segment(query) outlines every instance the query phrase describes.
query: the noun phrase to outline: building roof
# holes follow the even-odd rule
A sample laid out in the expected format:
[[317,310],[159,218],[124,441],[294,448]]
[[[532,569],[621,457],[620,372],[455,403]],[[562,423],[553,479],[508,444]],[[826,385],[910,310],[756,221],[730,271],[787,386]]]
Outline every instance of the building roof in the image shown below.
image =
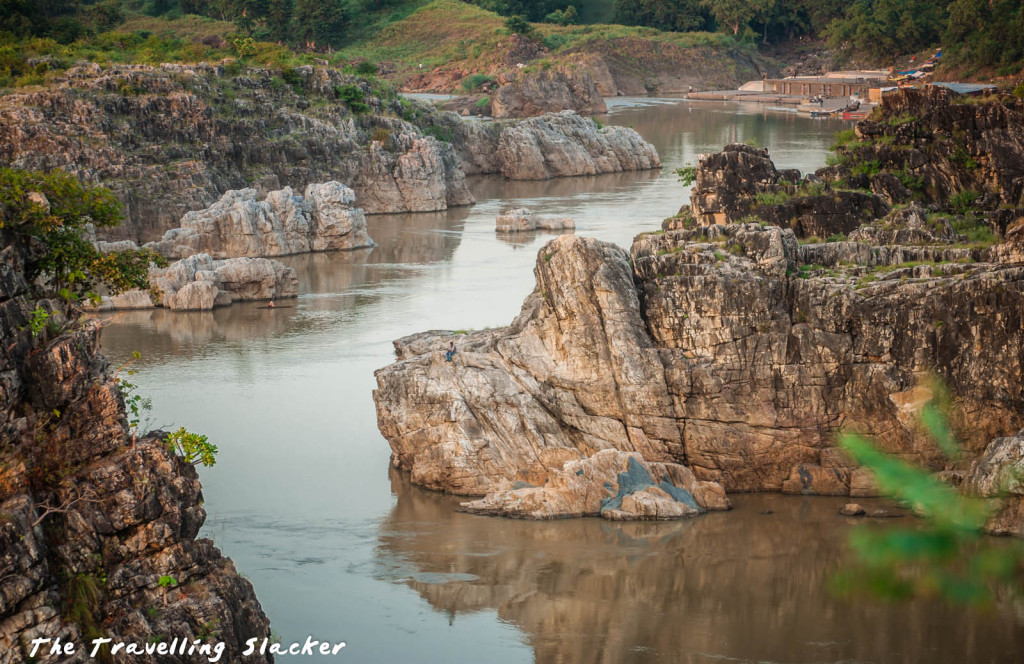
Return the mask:
[[989,90],[994,90],[998,87],[993,84],[955,83],[957,82],[932,82],[931,85],[947,88],[959,94],[972,94],[982,92]]

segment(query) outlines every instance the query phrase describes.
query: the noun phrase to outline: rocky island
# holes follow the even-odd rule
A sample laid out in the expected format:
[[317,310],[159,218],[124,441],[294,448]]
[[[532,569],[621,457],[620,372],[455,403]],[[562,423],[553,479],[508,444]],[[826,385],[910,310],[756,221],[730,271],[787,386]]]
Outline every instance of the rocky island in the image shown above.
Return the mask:
[[[430,332],[395,341],[398,362],[377,372],[376,400],[380,430],[392,445],[394,466],[409,471],[415,484],[484,499],[463,505],[473,511],[539,518],[597,513],[590,494],[610,502],[621,490],[588,467],[613,450],[630,464],[677,464],[710,492],[765,491],[826,495],[875,495],[870,473],[848,460],[833,440],[839,430],[855,430],[878,439],[884,450],[962,479],[965,490],[994,496],[992,477],[1021,462],[1018,432],[1024,424],[1024,265],[1020,264],[1024,143],[1021,101],[1009,98],[974,106],[939,88],[888,95],[879,116],[859,124],[837,149],[838,163],[807,176],[775,169],[766,151],[737,144],[699,160],[691,206],[665,221],[663,230],[637,237],[629,253],[611,244],[574,236],[558,237],[539,251],[535,289],[510,327],[459,336],[458,360],[447,364],[439,352],[452,333]],[[950,388],[956,406],[952,424],[968,455],[963,465],[952,468],[917,424],[917,409],[933,396],[927,380],[936,373]],[[1012,492],[994,530],[1022,534],[1018,488]],[[631,518],[651,518],[657,511],[636,507]],[[645,471],[657,480],[665,471]]]

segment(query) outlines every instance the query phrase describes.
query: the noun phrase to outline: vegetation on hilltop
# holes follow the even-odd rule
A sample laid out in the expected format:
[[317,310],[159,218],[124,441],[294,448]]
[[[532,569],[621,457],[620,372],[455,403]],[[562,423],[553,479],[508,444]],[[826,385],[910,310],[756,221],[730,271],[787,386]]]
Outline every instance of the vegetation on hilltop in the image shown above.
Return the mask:
[[52,65],[51,59],[109,62],[193,62],[245,55],[255,64],[296,65],[325,57],[337,65],[346,59],[394,60],[407,66],[465,63],[471,69],[489,63],[500,40],[515,31],[539,42],[555,54],[581,48],[592,41],[630,37],[672,43],[686,49],[695,45],[778,44],[804,38],[823,38],[843,56],[863,64],[890,65],[896,55],[946,46],[945,68],[960,75],[1014,75],[1024,66],[1024,8],[1019,0],[623,0],[229,0],[0,0],[0,86],[34,84]]

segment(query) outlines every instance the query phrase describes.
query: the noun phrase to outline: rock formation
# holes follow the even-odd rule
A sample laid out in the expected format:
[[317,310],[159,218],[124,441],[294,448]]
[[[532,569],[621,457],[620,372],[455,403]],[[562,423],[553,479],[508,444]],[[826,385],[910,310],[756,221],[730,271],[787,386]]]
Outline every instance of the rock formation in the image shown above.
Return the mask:
[[568,230],[575,229],[575,221],[570,218],[556,218],[542,217],[533,213],[528,208],[516,208],[504,212],[496,218],[496,231],[500,233],[514,233],[538,230]]
[[645,462],[639,454],[605,449],[588,458],[566,463],[562,469],[543,471],[543,478],[532,476],[539,486],[523,480],[516,482],[512,489],[489,494],[484,499],[462,503],[462,509],[467,512],[535,519],[547,519],[598,515],[611,520],[665,520],[697,516],[708,510],[725,510],[730,508],[721,484],[699,481],[689,469],[679,464]]
[[585,69],[570,66],[546,69],[520,75],[513,81],[498,88],[491,100],[491,115],[495,118],[528,118],[551,112],[571,110],[581,114],[591,115],[607,112],[607,107],[593,79]]
[[[377,96],[370,84],[330,68],[295,67],[296,84],[283,86],[273,71],[254,69],[232,72],[220,65],[118,65],[105,68],[92,64],[68,70],[41,90],[17,92],[0,97],[0,162],[28,169],[64,168],[90,184],[105,184],[115,191],[125,207],[126,219],[122,229],[105,231],[105,239],[156,240],[188,211],[206,208],[228,191],[254,186],[269,190],[288,186],[301,191],[310,183],[340,180],[353,188],[367,212],[435,211],[473,202],[451,145],[423,134],[402,116],[413,117],[393,92]],[[338,97],[343,89],[362,99],[365,107],[351,108]]]
[[[558,237],[540,250],[535,270],[538,284],[511,327],[460,336],[458,361],[446,364],[438,356],[449,335],[435,332],[397,340],[398,362],[376,372],[379,428],[392,445],[394,466],[410,471],[413,483],[457,493],[489,495],[469,508],[530,516],[583,512],[580,482],[565,470],[607,448],[640,455],[645,462],[683,464],[700,480],[718,482],[727,490],[866,496],[876,493],[870,472],[854,465],[833,443],[839,429],[853,429],[876,439],[885,450],[938,471],[951,465],[918,424],[919,408],[934,397],[929,380],[936,374],[953,394],[952,427],[970,459],[989,449],[975,474],[990,477],[1017,463],[1012,435],[1024,425],[1024,268],[1020,260],[1023,211],[1007,207],[1007,192],[994,193],[964,215],[956,186],[913,187],[922,204],[892,206],[876,193],[829,190],[819,180],[777,170],[762,150],[730,145],[725,152],[700,159],[694,205],[665,222],[663,231],[637,236],[629,256],[615,246],[574,236]],[[1019,501],[1011,499],[996,529],[1021,531]],[[770,215],[785,205],[806,212],[793,224]],[[549,488],[514,487],[532,476],[548,479]],[[990,480],[968,482],[979,495],[989,495]],[[985,105],[972,111],[976,117],[1003,117]],[[785,188],[793,187],[783,202],[764,196]],[[829,243],[798,236],[829,235]]]
[[992,441],[981,456],[973,462],[963,481],[963,488],[970,495],[991,499],[995,511],[986,528],[992,534],[1024,537],[1024,429],[1015,435],[996,439]]
[[355,199],[353,191],[339,182],[308,185],[303,196],[295,195],[289,187],[268,193],[263,201],[257,200],[256,189],[229,190],[217,203],[206,209],[187,213],[181,220],[181,227],[167,231],[161,240],[144,245],[169,259],[179,259],[198,254],[207,254],[218,259],[241,257],[270,257],[317,251],[343,250],[372,246],[372,241],[367,234],[365,217],[361,209],[353,207]]
[[[47,657],[29,658],[31,638],[56,638],[77,643],[77,655],[60,661],[86,662],[90,639],[102,636],[146,645],[155,639],[219,641],[226,645],[221,661],[241,661],[246,639],[269,637],[270,628],[252,587],[209,540],[196,538],[206,517],[196,469],[168,450],[158,435],[131,442],[124,403],[104,358],[97,354],[98,326],[65,319],[48,301],[31,302],[23,275],[24,248],[4,231],[0,262],[0,404],[0,596],[0,659],[6,662],[57,661]],[[126,655],[122,652],[113,662],[195,662],[191,656]],[[50,311],[52,325],[34,337],[29,328],[30,311],[39,308]],[[265,663],[271,659],[257,654],[245,660]],[[161,578],[173,578],[174,583],[161,585]]]
[[612,126],[599,127],[592,119],[581,117],[571,110],[524,120],[492,123],[466,122],[449,113],[438,118],[439,126],[451,132],[453,144],[460,160],[461,167],[467,175],[498,173],[512,180],[538,180],[554,177],[588,175],[660,168],[661,162],[655,148],[631,128]]

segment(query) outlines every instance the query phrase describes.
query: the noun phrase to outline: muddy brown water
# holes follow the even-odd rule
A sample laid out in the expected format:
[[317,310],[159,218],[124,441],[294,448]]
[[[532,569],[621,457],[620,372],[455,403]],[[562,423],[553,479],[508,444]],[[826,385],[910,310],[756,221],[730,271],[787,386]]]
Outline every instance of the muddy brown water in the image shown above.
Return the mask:
[[389,448],[378,432],[372,399],[373,371],[393,360],[392,339],[426,329],[477,329],[508,324],[534,285],[532,269],[537,251],[552,236],[544,233],[508,240],[494,235],[494,217],[505,207],[523,204],[543,214],[575,217],[579,233],[628,246],[634,234],[655,229],[686,200],[672,170],[730,142],[753,140],[769,149],[778,166],[807,170],[822,166],[833,135],[849,123],[806,118],[781,110],[727,103],[614,99],[605,122],[632,126],[656,145],[666,166],[662,171],[538,182],[477,178],[471,182],[477,205],[434,214],[370,216],[369,232],[379,245],[371,250],[284,258],[298,271],[301,293],[293,308],[266,309],[253,302],[204,313],[136,312],[124,314],[103,332],[104,351],[117,363],[142,352],[133,381],[153,400],[152,426],[184,426],[206,434],[221,447],[216,467],[200,470],[209,517],[204,528],[254,586],[276,634],[285,644],[312,637],[348,643],[335,661],[369,662],[1024,662],[1024,603],[1007,600],[984,611],[922,601],[894,605],[831,594],[828,582],[843,565],[846,538],[856,521],[837,515],[842,499],[756,495],[734,495],[734,511],[673,523],[611,523],[598,519],[528,523],[456,513],[458,498],[422,491],[388,468]]

